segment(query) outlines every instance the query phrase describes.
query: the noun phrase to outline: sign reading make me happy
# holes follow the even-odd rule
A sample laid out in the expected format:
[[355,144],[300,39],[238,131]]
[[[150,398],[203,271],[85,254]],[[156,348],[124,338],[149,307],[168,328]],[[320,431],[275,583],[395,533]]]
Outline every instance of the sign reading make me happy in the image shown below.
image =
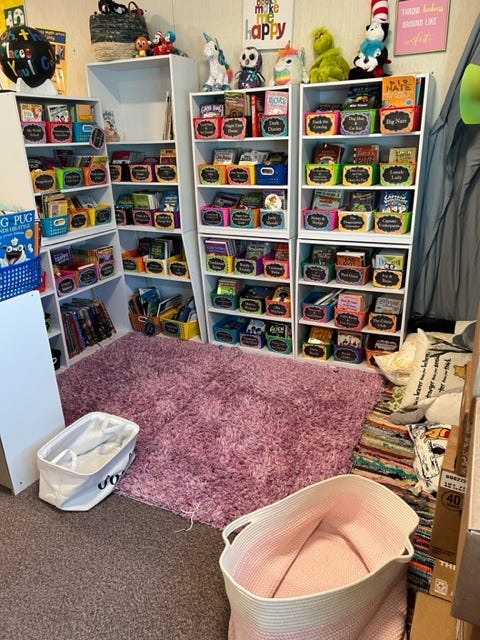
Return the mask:
[[253,46],[259,49],[279,49],[285,47],[292,38],[293,12],[293,0],[243,0],[243,46]]

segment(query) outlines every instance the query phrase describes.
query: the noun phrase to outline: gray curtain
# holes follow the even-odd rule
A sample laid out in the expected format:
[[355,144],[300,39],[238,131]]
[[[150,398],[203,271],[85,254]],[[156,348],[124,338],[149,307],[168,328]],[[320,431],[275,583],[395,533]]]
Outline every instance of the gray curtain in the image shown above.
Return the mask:
[[465,125],[460,118],[459,95],[462,75],[468,63],[480,64],[480,14],[473,29],[446,96],[445,102],[430,132],[427,147],[426,170],[424,174],[421,200],[417,209],[420,214],[420,227],[415,245],[413,272],[413,292],[411,314],[412,319],[425,318],[448,320],[464,320],[475,319],[480,302],[480,125]]

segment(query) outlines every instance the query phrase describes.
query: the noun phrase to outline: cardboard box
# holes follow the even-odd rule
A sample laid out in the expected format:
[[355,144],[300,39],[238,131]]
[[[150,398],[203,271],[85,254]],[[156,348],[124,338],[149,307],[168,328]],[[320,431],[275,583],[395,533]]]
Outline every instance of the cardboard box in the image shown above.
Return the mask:
[[467,491],[464,501],[464,506],[461,521],[458,550],[456,583],[452,607],[452,614],[459,618],[480,627],[480,582],[479,578],[480,568],[480,504],[479,500],[480,482],[480,398],[475,398],[473,402],[473,428],[469,454]]
[[433,557],[455,564],[459,537],[461,516],[466,485],[466,478],[455,473],[455,462],[458,440],[458,426],[453,426],[450,433],[440,476],[430,545],[430,552]]
[[425,640],[431,638],[437,640],[456,640],[456,620],[450,614],[450,602],[423,592],[417,592],[414,613],[410,635],[410,640]]
[[455,565],[436,558],[434,562],[430,586],[430,594],[443,599],[449,602],[451,602],[453,598],[455,579]]

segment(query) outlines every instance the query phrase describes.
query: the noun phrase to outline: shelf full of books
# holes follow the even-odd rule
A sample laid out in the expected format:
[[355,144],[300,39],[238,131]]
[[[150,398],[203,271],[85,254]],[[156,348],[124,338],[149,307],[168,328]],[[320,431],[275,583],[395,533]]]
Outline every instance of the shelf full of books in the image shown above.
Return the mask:
[[[198,90],[198,64],[189,58],[173,55],[146,58],[87,64],[87,79],[90,95],[101,99],[106,127],[107,149],[116,220],[119,236],[131,326],[135,330],[144,330],[135,316],[146,316],[156,319],[148,327],[163,336],[163,325],[157,316],[138,312],[139,292],[152,291],[164,301],[179,295],[178,315],[184,317],[181,307],[190,308],[193,298],[199,331],[202,340],[206,332],[203,308],[203,300],[197,243],[192,171],[188,96],[190,92]],[[132,304],[137,312],[132,313]]]
[[434,87],[430,75],[413,75],[302,85],[300,93],[298,228],[296,275],[297,352],[299,356],[323,361],[374,367],[375,357],[399,349],[406,334],[410,302],[410,273],[415,259],[414,241],[419,221],[419,192],[427,187],[423,183],[423,169]]

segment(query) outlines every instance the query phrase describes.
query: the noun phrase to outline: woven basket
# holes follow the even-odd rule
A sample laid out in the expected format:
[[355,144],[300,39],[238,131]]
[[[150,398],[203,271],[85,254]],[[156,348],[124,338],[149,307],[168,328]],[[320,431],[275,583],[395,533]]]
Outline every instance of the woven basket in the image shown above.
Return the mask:
[[109,14],[95,13],[90,16],[90,35],[93,53],[96,60],[103,61],[131,58],[135,48],[134,44],[136,39],[141,36],[149,37],[147,26],[144,16],[140,12],[135,2],[129,2],[127,14],[107,13]]

